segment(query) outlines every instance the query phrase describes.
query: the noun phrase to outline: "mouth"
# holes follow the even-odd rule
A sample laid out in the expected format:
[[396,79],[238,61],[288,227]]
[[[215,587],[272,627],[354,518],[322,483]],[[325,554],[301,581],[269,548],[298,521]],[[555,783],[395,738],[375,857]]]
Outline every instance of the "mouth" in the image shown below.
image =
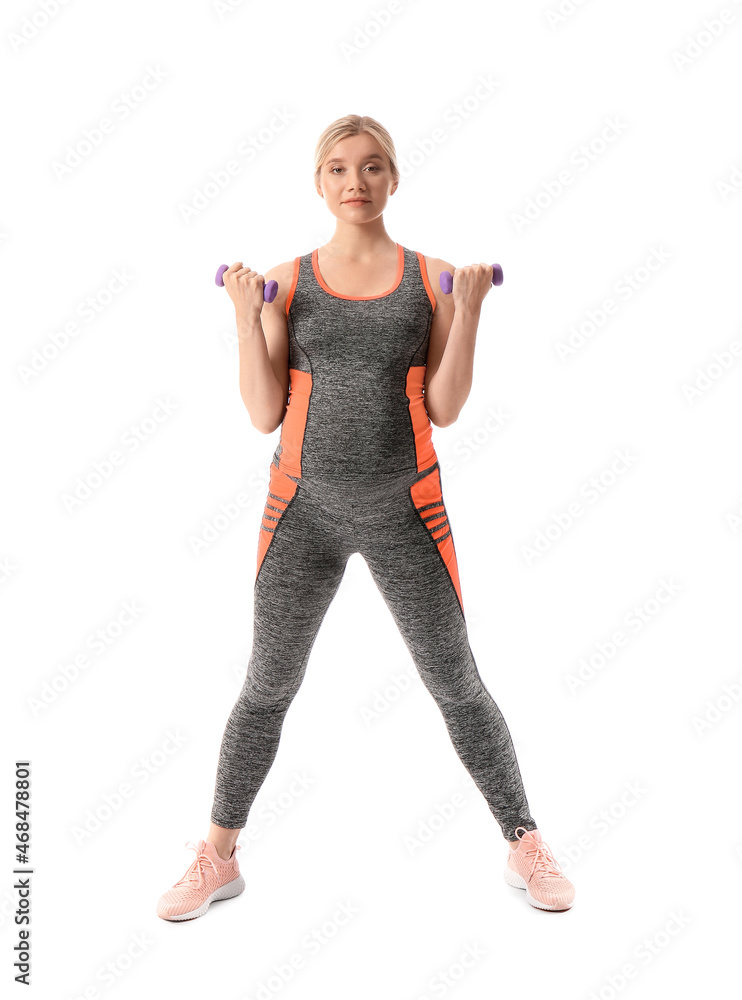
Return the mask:
[[345,204],[352,204],[350,205],[368,203],[370,199],[354,199],[343,202]]

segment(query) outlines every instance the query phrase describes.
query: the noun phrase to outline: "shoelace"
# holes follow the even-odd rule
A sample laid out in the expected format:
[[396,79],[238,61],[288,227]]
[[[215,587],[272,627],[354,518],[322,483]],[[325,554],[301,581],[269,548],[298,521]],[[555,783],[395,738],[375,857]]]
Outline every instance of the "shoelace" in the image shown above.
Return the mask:
[[204,862],[208,862],[218,875],[218,871],[213,861],[203,851],[199,852],[198,846],[191,842],[187,842],[185,846],[196,850],[196,857],[192,864],[184,876],[175,885],[185,885],[191,887],[200,885],[204,877],[205,871],[204,866]]
[[524,845],[519,849],[524,850],[527,856],[532,858],[532,863],[528,878],[529,882],[534,875],[541,876],[562,876],[562,871],[560,865],[556,860],[547,844],[543,840],[539,842],[532,840],[532,846]]

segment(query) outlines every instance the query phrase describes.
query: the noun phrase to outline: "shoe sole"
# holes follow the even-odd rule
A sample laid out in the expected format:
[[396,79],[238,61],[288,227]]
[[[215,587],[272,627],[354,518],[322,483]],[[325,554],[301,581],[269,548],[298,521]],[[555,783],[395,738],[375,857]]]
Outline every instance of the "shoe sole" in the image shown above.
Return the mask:
[[526,898],[529,903],[537,908],[550,911],[561,911],[569,909],[574,904],[551,905],[535,899],[530,893],[526,882],[519,874],[515,872],[507,865],[504,872],[505,881],[511,886],[526,890]]
[[241,893],[245,887],[244,877],[240,874],[234,879],[218,888],[202,903],[200,907],[187,913],[171,915],[159,915],[164,919],[174,921],[178,921],[192,919],[199,917],[205,914],[212,902],[233,897]]

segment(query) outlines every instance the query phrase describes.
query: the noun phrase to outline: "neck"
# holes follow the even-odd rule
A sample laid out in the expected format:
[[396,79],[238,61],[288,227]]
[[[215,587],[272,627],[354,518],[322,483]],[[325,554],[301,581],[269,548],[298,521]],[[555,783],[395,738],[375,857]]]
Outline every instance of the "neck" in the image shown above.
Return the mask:
[[383,223],[383,219],[379,217],[371,222],[363,224],[353,224],[341,220],[337,220],[336,228],[332,238],[322,247],[323,251],[333,256],[351,258],[361,260],[370,259],[396,250],[396,243],[387,233]]

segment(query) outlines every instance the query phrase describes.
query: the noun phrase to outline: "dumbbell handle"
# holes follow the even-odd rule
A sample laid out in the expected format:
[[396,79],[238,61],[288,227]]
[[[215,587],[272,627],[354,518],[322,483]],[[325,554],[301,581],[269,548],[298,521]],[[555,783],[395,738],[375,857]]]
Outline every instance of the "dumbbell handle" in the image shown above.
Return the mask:
[[[440,284],[442,291],[446,294],[451,294],[453,283],[453,276],[451,272],[447,271],[443,271],[440,276]],[[498,264],[492,264],[493,269],[492,284],[499,287],[503,282],[503,274],[502,267]]]
[[[264,284],[263,294],[264,302],[270,303],[275,299],[278,289],[278,283],[272,279]],[[224,264],[219,267],[216,273],[215,281],[216,285],[222,287],[224,286],[223,277],[224,272],[228,270],[229,265]]]

